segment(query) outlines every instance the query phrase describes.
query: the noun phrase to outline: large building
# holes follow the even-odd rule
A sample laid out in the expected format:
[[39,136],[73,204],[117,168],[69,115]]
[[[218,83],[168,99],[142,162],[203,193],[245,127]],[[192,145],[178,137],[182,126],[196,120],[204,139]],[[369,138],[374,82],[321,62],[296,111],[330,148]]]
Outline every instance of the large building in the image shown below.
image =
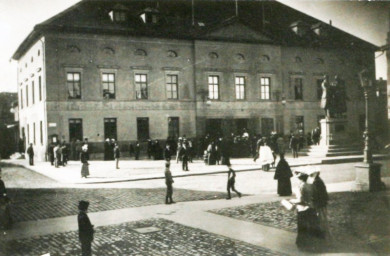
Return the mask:
[[20,132],[26,136],[26,143],[33,143],[38,157],[43,159],[49,142],[55,139],[68,141],[87,138],[97,153],[106,138],[113,138],[126,146],[130,141],[151,139],[165,139],[169,136],[199,137],[208,134],[229,134],[247,129],[252,133],[268,134],[273,130],[286,134],[300,130],[307,132],[316,127],[324,112],[320,107],[322,74],[328,74],[332,79],[337,74],[345,81],[348,98],[348,130],[352,136],[360,133],[359,128],[364,120],[364,103],[357,73],[365,67],[375,69],[374,56],[375,46],[322,22],[277,2],[269,1],[214,1],[198,0],[194,1],[84,0],[35,27],[12,57],[18,61],[18,86],[20,114]]

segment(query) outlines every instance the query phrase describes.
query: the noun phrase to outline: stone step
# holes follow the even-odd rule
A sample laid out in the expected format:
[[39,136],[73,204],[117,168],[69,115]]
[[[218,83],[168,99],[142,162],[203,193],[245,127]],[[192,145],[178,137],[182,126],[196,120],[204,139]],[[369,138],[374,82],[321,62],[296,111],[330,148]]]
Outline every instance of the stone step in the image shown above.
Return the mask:
[[308,156],[317,157],[321,156],[325,157],[329,157],[346,156],[360,155],[364,152],[360,151],[346,151],[342,152],[311,152],[307,154]]

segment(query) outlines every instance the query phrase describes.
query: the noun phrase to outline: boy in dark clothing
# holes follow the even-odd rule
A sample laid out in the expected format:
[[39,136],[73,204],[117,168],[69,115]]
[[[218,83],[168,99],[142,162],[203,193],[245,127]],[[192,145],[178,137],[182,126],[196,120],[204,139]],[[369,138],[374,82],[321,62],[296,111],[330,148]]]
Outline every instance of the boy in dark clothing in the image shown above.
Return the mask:
[[93,226],[90,221],[88,216],[87,215],[87,211],[89,204],[89,202],[85,201],[80,201],[78,206],[79,210],[78,218],[79,234],[79,239],[81,243],[82,255],[83,256],[90,256],[92,255],[91,246],[93,239],[94,231]]
[[165,202],[166,204],[170,204],[175,203],[172,198],[173,190],[172,184],[174,183],[171,172],[169,168],[170,168],[170,164],[168,161],[165,165],[165,181],[167,186],[167,190]]
[[232,169],[230,165],[228,165],[229,170],[228,172],[228,176],[227,189],[228,195],[226,199],[231,199],[231,190],[235,192],[238,196],[239,197],[241,197],[241,193],[236,190],[235,187],[235,179],[236,175],[234,170]]

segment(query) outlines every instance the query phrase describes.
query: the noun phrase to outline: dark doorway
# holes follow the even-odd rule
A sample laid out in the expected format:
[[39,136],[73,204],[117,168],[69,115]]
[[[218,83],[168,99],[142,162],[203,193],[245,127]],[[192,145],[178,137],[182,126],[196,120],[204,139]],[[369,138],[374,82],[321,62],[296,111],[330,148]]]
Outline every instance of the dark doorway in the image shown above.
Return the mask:
[[69,119],[69,141],[75,140],[79,140],[82,141],[83,139],[83,132],[82,123],[82,119]]
[[168,120],[168,136],[177,139],[179,136],[179,117],[169,117]]
[[149,118],[145,117],[141,117],[143,118],[137,118],[137,137],[139,141],[146,141],[148,138],[149,140]]
[[222,136],[222,119],[206,119],[206,134],[209,134],[211,138],[216,138],[220,136]]
[[274,129],[274,119],[272,118],[261,118],[261,132],[262,136],[269,136]]
[[236,134],[242,135],[244,132],[244,130],[248,131],[248,119],[236,119],[234,120],[235,122],[236,130]]
[[108,139],[113,139],[117,140],[117,122],[116,118],[104,118],[104,136],[105,140]]

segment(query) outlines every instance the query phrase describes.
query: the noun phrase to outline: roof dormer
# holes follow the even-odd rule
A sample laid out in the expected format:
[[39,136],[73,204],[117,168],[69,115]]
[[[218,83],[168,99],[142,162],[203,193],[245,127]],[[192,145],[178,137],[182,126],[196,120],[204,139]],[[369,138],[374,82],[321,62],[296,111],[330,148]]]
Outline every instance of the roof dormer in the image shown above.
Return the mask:
[[298,20],[300,21],[293,22],[290,26],[290,29],[297,35],[301,37],[305,36],[309,31],[310,30],[310,26],[306,23],[302,21]]
[[111,19],[111,21],[118,23],[126,22],[128,17],[128,8],[123,5],[119,4],[116,4],[109,13],[109,15]]
[[153,8],[148,7],[141,12],[139,16],[145,24],[158,24],[160,18],[160,14],[158,10]]

